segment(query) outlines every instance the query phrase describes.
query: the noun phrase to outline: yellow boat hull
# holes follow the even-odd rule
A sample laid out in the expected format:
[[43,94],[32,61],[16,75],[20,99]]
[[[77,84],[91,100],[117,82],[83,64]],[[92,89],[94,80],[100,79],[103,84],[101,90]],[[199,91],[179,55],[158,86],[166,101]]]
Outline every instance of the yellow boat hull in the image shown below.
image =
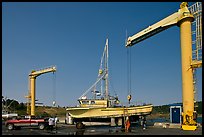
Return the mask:
[[86,118],[90,117],[95,118],[97,117],[98,118],[117,117],[125,116],[138,115],[147,115],[151,114],[153,106],[151,105],[146,105],[144,106],[140,106],[122,107],[95,107],[91,108],[87,107],[74,107],[68,108],[66,109],[68,113],[69,113],[71,117],[76,118]]

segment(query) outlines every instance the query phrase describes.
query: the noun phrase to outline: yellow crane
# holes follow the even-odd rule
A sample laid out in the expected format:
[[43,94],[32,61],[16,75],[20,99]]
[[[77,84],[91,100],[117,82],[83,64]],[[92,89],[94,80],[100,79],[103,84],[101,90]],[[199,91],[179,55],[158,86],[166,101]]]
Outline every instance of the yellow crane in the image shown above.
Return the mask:
[[202,60],[198,61],[193,60],[192,57],[192,41],[191,24],[194,20],[194,16],[191,13],[188,8],[188,3],[183,1],[180,5],[180,9],[176,12],[167,17],[160,21],[154,24],[139,32],[132,36],[127,39],[126,47],[129,47],[150,37],[156,34],[173,26],[177,26],[180,27],[180,38],[181,54],[182,76],[182,94],[183,110],[182,115],[183,119],[182,122],[182,126],[181,126],[183,130],[194,130],[197,128],[197,124],[195,119],[196,117],[196,111],[194,111],[194,97],[193,76],[193,69],[197,68],[202,66]]
[[[47,73],[52,72],[54,72],[52,73],[56,72],[56,67],[55,66],[49,67],[43,69],[37,70],[32,70],[30,74],[29,75],[30,86],[29,87],[29,95],[25,97],[28,98],[27,109],[27,113],[31,115],[35,115],[35,89],[36,83],[35,79],[36,81],[36,77],[41,76],[39,75]],[[31,107],[31,113],[30,110],[30,105]]]

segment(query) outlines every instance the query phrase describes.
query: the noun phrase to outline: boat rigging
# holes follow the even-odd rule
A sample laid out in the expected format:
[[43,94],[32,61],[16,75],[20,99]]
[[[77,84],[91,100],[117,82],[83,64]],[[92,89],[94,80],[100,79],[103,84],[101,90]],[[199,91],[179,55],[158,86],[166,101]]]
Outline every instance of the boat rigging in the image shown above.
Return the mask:
[[[69,119],[73,119],[73,123],[76,123],[76,128],[83,128],[84,126],[83,122],[99,121],[103,121],[110,122],[114,125],[115,125],[116,121],[121,121],[120,123],[124,123],[125,122],[121,122],[126,120],[126,117],[131,117],[129,118],[136,120],[134,121],[139,120],[139,116],[143,116],[144,117],[151,114],[153,108],[152,104],[144,104],[143,106],[139,105],[125,106],[121,105],[117,95],[113,96],[109,95],[109,83],[108,62],[108,39],[106,39],[106,43],[104,49],[101,60],[97,79],[95,83],[79,97],[78,102],[79,100],[79,105],[76,107],[69,107],[65,110],[67,110],[67,115],[71,118]],[[87,96],[89,92],[93,93],[94,95],[92,98],[88,98]],[[100,88],[100,90],[96,89]]]

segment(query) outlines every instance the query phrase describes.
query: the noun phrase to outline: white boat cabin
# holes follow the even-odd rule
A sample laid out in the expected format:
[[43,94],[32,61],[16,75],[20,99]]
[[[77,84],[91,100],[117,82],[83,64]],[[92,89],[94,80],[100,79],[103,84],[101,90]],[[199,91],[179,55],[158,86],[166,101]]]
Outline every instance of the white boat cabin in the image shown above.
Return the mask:
[[99,99],[80,99],[81,100],[78,100],[81,108],[82,107],[108,107],[108,100],[106,99],[103,100]]

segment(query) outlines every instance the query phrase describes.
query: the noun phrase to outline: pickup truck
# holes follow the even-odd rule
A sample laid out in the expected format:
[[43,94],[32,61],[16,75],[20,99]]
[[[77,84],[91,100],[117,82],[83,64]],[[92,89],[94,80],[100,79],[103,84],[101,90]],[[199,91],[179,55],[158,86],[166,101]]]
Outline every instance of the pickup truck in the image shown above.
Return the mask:
[[7,120],[6,119],[5,124],[8,129],[9,130],[18,129],[22,127],[37,127],[42,130],[46,128],[48,125],[48,119],[44,118],[39,118],[32,116],[26,116],[28,117],[24,117],[13,119]]

